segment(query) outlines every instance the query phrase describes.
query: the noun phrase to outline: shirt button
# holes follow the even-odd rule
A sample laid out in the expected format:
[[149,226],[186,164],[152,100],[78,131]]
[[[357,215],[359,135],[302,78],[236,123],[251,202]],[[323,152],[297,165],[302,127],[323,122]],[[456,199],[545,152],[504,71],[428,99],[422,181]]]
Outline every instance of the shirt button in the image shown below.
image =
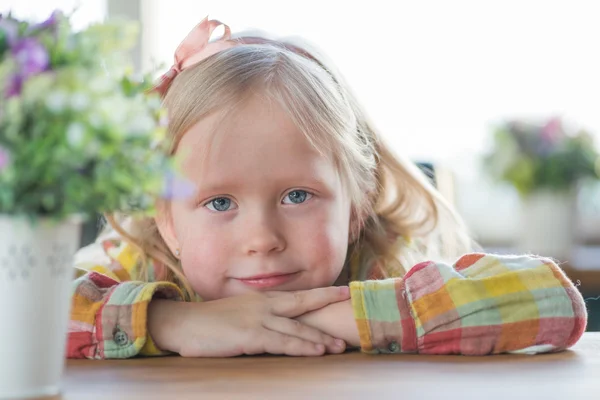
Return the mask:
[[127,334],[123,331],[121,329],[117,329],[114,334],[113,338],[116,344],[120,346],[124,346],[128,344],[129,343],[129,339]]
[[388,346],[388,350],[393,353],[399,353],[401,349],[399,344],[395,341],[391,341]]

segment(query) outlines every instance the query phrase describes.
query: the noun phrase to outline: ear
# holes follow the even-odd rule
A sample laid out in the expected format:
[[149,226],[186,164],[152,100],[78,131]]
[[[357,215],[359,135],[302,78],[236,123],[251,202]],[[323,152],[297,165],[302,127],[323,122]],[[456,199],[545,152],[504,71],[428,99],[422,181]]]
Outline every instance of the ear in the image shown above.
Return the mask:
[[176,254],[176,250],[180,249],[180,246],[174,226],[170,204],[169,202],[161,201],[157,204],[156,214],[154,218],[160,234],[174,256]]
[[351,245],[357,240],[360,235],[360,221],[358,216],[355,207],[352,207],[350,215],[349,223],[348,236],[348,244]]

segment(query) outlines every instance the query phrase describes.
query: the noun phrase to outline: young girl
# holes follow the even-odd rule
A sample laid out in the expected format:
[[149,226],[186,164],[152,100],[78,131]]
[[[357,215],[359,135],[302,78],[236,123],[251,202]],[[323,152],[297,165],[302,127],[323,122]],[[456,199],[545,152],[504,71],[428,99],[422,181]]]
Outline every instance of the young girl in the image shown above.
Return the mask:
[[573,345],[585,330],[587,315],[582,297],[552,259],[530,256],[505,256],[471,253],[464,225],[420,171],[410,162],[391,154],[338,73],[316,51],[306,46],[252,35],[232,38],[228,26],[220,40],[209,41],[212,31],[221,23],[204,19],[177,48],[174,65],[157,87],[169,112],[170,154],[181,158],[184,176],[194,184],[190,197],[174,190],[170,199],[158,201],[156,217],[143,219],[108,216],[113,229],[80,252],[76,266],[87,271],[75,280],[67,356],[102,359],[174,353],[196,357],[267,353],[310,356],[344,352],[346,346],[359,347],[366,353],[482,354],[556,352]]

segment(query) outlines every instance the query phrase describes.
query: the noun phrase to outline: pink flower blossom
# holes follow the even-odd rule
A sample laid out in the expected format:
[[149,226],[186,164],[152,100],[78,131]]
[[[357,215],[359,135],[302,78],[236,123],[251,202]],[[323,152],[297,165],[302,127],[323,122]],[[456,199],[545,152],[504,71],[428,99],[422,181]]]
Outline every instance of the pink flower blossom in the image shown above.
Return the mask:
[[0,171],[7,167],[10,161],[10,156],[7,150],[0,146]]

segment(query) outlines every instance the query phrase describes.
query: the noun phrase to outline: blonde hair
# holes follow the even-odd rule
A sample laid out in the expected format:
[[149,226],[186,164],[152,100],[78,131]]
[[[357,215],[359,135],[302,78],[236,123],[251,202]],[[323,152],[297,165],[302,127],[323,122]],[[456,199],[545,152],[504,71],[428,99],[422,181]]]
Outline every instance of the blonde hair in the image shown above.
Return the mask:
[[[314,146],[335,163],[351,201],[351,243],[348,249],[347,264],[351,264],[353,279],[366,279],[373,265],[383,266],[384,276],[402,275],[405,267],[430,258],[450,259],[470,250],[471,243],[462,220],[413,162],[392,153],[369,121],[366,114],[337,71],[314,48],[309,51],[308,46],[279,42],[268,44],[245,44],[222,51],[181,72],[173,82],[163,100],[169,114],[169,153],[174,154],[183,135],[195,124],[213,111],[227,109],[230,114],[249,95],[260,93],[279,103]],[[131,220],[127,230],[121,226],[122,217],[107,216],[107,220],[117,232],[139,250],[145,263],[150,259],[160,262],[169,269],[163,279],[177,281],[192,296],[191,290],[176,259],[161,236],[152,217]],[[142,268],[142,277],[147,279],[147,270]]]

